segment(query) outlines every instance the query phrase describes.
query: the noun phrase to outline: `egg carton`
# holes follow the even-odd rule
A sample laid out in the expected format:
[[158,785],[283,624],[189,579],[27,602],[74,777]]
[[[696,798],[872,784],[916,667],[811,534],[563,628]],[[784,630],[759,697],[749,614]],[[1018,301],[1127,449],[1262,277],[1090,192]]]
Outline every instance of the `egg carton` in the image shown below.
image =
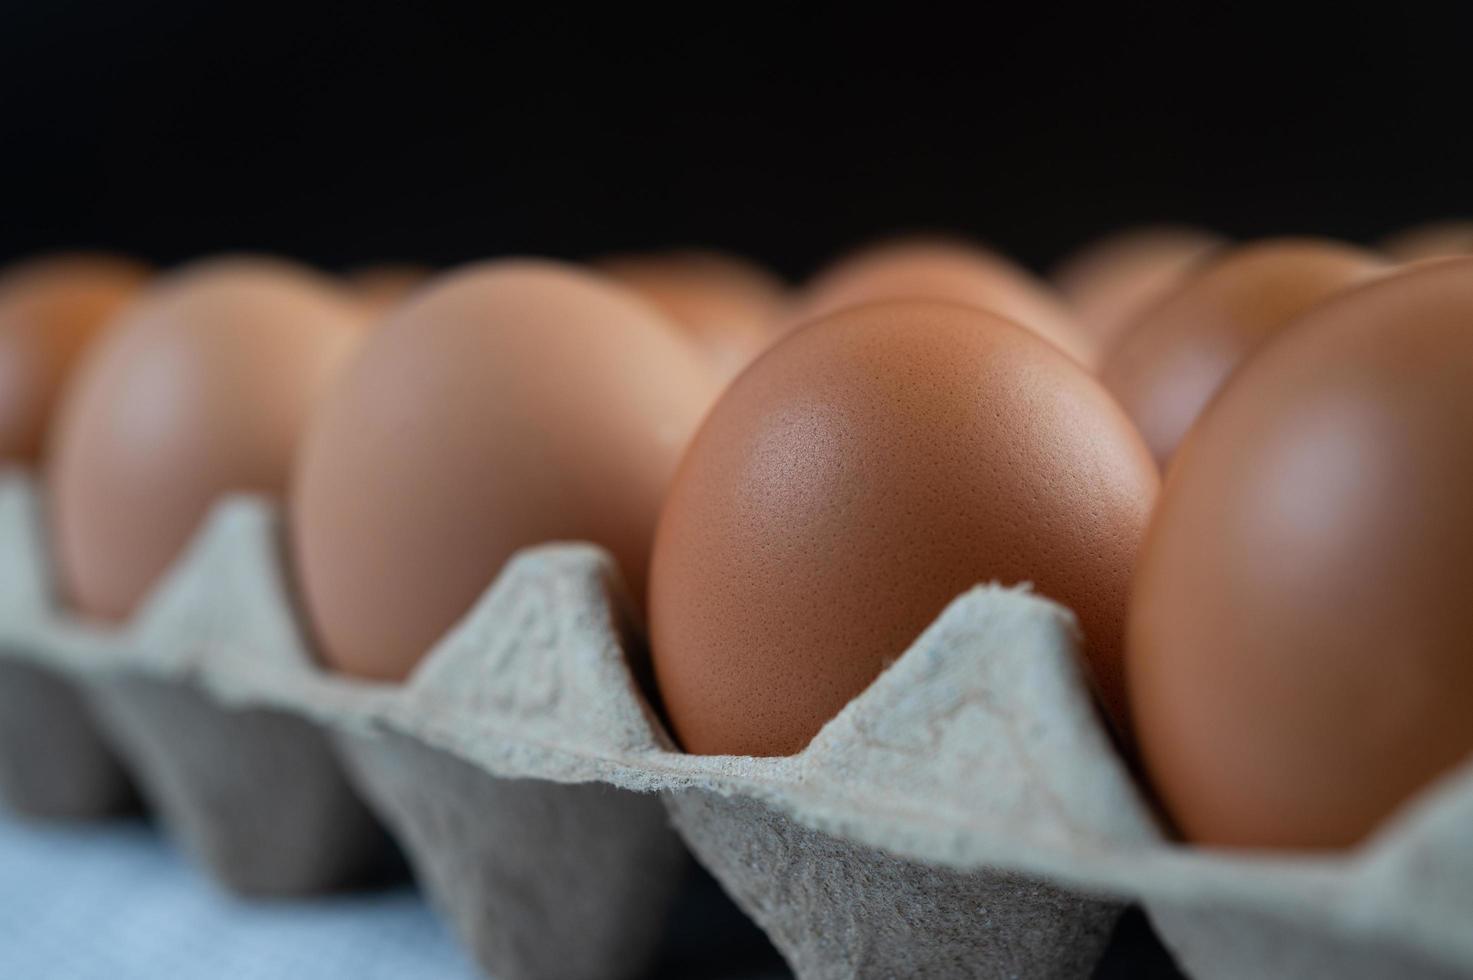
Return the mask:
[[[501,978],[636,976],[649,958],[679,872],[680,852],[669,824],[804,978],[907,976],[1087,977],[1123,904],[1141,902],[1183,968],[1194,978],[1473,977],[1473,765],[1454,773],[1413,800],[1372,840],[1348,854],[1316,856],[1216,852],[1169,843],[1097,718],[1078,664],[1078,632],[1068,611],[1023,589],[981,586],[956,599],[905,653],[794,757],[694,757],[675,750],[639,684],[648,667],[628,633],[628,605],[610,557],[590,545],[548,545],[519,555],[403,685],[366,684],[321,671],[309,654],[282,561],[279,518],[266,502],[245,498],[224,501],[134,623],[103,648],[74,642],[80,628],[47,604],[14,603],[11,595],[43,596],[45,559],[28,482],[10,481],[0,489],[0,648],[82,681],[86,691],[132,678],[183,691],[218,713],[295,719],[331,740],[359,790],[399,838],[427,890],[489,973]],[[238,794],[276,803],[262,776],[243,772]]]
[[63,675],[19,656],[0,653],[0,799],[17,813],[30,818],[77,820],[94,819],[127,812],[137,804],[136,794],[119,760],[101,735],[83,696],[72,682]]
[[297,895],[348,886],[371,878],[391,863],[395,851],[377,820],[350,789],[327,736],[313,723],[269,705],[224,705],[196,683],[199,651],[217,646],[210,604],[231,602],[230,592],[209,581],[168,579],[133,622],[118,630],[62,614],[51,592],[38,492],[28,479],[12,474],[0,484],[0,646],[7,655],[2,668],[31,677],[31,687],[8,691],[0,705],[27,705],[0,724],[0,756],[19,764],[36,746],[68,746],[64,753],[34,752],[28,765],[45,772],[30,782],[45,783],[55,799],[110,800],[125,768],[144,800],[188,852],[228,889],[247,895]]
[[[38,819],[88,819],[113,815],[133,808],[138,801],[123,767],[101,734],[83,696],[64,670],[57,670],[45,648],[32,648],[26,634],[0,626],[0,798],[15,812]],[[20,611],[47,608],[51,602],[43,572],[46,556],[32,550],[38,539],[40,506],[26,474],[8,467],[0,473],[0,507],[4,510],[0,563],[0,619],[22,621],[28,614]]]

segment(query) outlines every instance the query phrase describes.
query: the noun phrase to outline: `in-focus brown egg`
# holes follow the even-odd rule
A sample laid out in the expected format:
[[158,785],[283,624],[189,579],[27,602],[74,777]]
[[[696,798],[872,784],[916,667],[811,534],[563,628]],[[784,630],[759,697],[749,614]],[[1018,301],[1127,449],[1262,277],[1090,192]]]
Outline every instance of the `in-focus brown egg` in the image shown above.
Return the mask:
[[301,454],[292,492],[293,553],[308,612],[327,662],[346,673],[387,680],[402,679],[484,592],[514,550],[551,541],[586,540],[608,547],[641,597],[657,513],[680,454],[720,385],[697,349],[651,306],[604,278],[553,262],[516,260],[484,263],[441,278],[378,326],[314,422]]
[[48,257],[14,265],[0,275],[0,461],[34,462],[40,455],[54,406],[68,374],[91,339],[134,295],[149,273],[141,264],[110,256],[78,254]]
[[645,255],[621,255],[599,261],[595,267],[638,293],[686,331],[709,356],[721,376],[731,378],[772,342],[777,334],[786,291],[780,280],[754,264],[733,257],[706,251],[689,250]]
[[1086,364],[1093,348],[1064,301],[1049,285],[1001,254],[963,242],[939,238],[906,238],[864,249],[836,262],[805,287],[789,318],[792,323],[804,322],[865,303],[894,300],[931,300],[955,303],[994,312],[1025,327]]
[[180,553],[218,497],[236,491],[284,493],[297,437],[321,393],[362,334],[362,311],[329,279],[287,263],[263,259],[229,258],[199,263],[157,280],[96,340],[64,393],[50,447],[49,512],[64,594],[82,613],[111,620],[126,617]]
[[1139,228],[1105,237],[1072,254],[1056,269],[1052,280],[1073,306],[1079,323],[1093,344],[1092,362],[1101,364],[1107,354],[1118,342],[1126,329],[1208,255],[1226,242],[1219,235],[1191,227],[1159,226]]
[[1334,241],[1310,239],[1281,239],[1258,242],[1225,251],[1190,275],[1133,326],[1105,362],[1100,376],[1139,428],[1157,461],[1164,467],[1194,421],[1240,363],[1299,314],[1323,299],[1387,268],[1373,253]]
[[427,267],[407,263],[389,263],[361,267],[344,274],[349,288],[366,307],[371,315],[382,316],[403,301],[415,290],[428,281],[433,273]]
[[1425,259],[1469,255],[1473,255],[1473,220],[1447,220],[1427,223],[1409,228],[1387,237],[1381,244],[1382,250],[1398,261],[1407,262]]
[[1434,264],[1383,278],[1332,299],[1305,316],[1242,371],[1184,443],[1148,534],[1132,599],[1127,667],[1133,721],[1151,778],[1182,831],[1192,840],[1223,846],[1334,848],[1359,842],[1407,797],[1473,754],[1473,371],[1473,258]]
[[1107,707],[1121,707],[1120,657],[1129,577],[1157,487],[1155,466],[1127,419],[1097,381],[1057,349],[992,313],[949,304],[904,302],[861,306],[811,323],[782,340],[735,381],[710,413],[683,461],[660,521],[651,572],[650,629],[657,683],[676,736],[694,754],[793,754],[912,643],[952,599],[979,582],[1032,582],[1038,592],[1072,607],[1084,630],[1090,663]]

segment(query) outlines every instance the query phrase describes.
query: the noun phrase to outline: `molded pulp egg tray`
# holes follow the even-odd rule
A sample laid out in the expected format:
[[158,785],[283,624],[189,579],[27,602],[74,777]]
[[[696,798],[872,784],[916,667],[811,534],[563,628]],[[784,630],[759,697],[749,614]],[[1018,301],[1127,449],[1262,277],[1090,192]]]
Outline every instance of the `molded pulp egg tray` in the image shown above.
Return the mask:
[[370,684],[323,672],[309,651],[283,566],[280,521],[272,505],[250,497],[224,501],[133,621],[120,630],[81,623],[55,603],[35,482],[14,473],[0,481],[0,788],[14,808],[38,815],[89,815],[121,804],[133,782],[180,844],[226,886],[251,894],[303,893],[335,887],[370,872],[386,851],[381,825],[397,838],[430,896],[492,977],[637,977],[659,940],[687,846],[761,927],[801,977],[1088,977],[1124,904],[1140,901],[1184,970],[1196,978],[1473,976],[1473,767],[1465,767],[1412,801],[1372,842],[1344,856],[1245,855],[1189,848],[1167,841],[1096,714],[1077,664],[1077,633],[1069,611],[1020,589],[981,586],[957,598],[900,659],[793,758],[702,757],[676,751],[642,692],[623,590],[610,558],[591,545],[551,545],[522,552],[405,684]]

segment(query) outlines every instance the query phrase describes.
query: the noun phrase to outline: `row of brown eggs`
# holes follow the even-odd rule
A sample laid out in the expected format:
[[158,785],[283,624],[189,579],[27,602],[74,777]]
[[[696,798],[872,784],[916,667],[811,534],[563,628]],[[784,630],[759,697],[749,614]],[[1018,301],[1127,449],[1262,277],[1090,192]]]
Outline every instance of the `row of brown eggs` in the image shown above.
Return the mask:
[[1395,238],[1377,253],[1315,238],[1232,245],[1199,230],[1153,229],[1107,239],[1065,263],[1049,285],[997,254],[961,241],[910,238],[856,252],[794,292],[760,269],[729,257],[684,252],[605,260],[587,267],[524,259],[480,263],[438,276],[396,267],[338,280],[274,259],[217,258],[157,276],[124,261],[80,256],[21,264],[0,279],[0,456],[44,469],[61,595],[81,614],[117,621],[134,611],[222,493],[257,490],[288,500],[291,561],[317,647],[331,668],[381,680],[401,680],[471,605],[515,549],[551,540],[594,540],[614,553],[647,620],[657,691],[671,729],[686,751],[734,755],[797,752],[957,595],[978,581],[1024,582],[1075,611],[1100,702],[1186,837],[1207,843],[1313,847],[1352,844],[1473,748],[1473,327],[1473,258],[1407,264],[1399,257],[1469,249],[1467,230],[1452,225]]

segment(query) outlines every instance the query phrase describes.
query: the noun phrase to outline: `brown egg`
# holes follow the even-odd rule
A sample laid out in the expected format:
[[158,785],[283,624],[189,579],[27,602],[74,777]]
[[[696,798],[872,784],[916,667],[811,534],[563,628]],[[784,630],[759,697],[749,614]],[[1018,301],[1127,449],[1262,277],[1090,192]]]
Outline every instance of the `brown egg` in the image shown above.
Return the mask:
[[786,292],[782,282],[758,266],[729,256],[703,251],[675,251],[661,254],[615,256],[596,263],[596,267],[636,292],[684,329],[710,357],[718,372],[727,379],[735,375],[772,342],[777,333]]
[[327,279],[286,263],[260,259],[230,258],[201,263],[158,280],[97,340],[66,390],[51,440],[50,515],[63,592],[81,613],[112,620],[126,617],[174,561],[220,495],[237,491],[283,493],[295,445],[308,413],[361,335],[362,311]]
[[1276,239],[1250,244],[1224,252],[1198,269],[1132,327],[1102,367],[1101,378],[1135,422],[1160,465],[1164,467],[1199,414],[1240,363],[1299,314],[1326,297],[1383,270],[1386,266],[1372,253],[1333,241],[1309,239]]
[[793,754],[912,643],[952,599],[979,582],[1032,582],[1038,592],[1074,608],[1086,637],[1090,664],[1108,707],[1121,706],[1120,658],[1128,581],[1157,487],[1156,467],[1127,420],[1100,384],[1054,347],[994,314],[950,304],[902,302],[862,306],[813,322],[781,341],[734,382],[705,421],[683,462],[660,521],[651,573],[650,626],[657,683],[678,741],[694,754]]
[[512,552],[559,539],[592,541],[611,550],[635,592],[641,594],[660,503],[682,450],[718,389],[718,381],[693,345],[651,307],[602,277],[549,261],[502,261],[473,266],[439,280],[379,326],[313,425],[299,463],[292,494],[293,552],[308,611],[327,661],[340,671],[385,680],[402,679],[489,586]]
[[1092,348],[1061,296],[1031,273],[997,253],[957,241],[925,238],[910,238],[870,247],[839,261],[806,286],[790,318],[790,322],[804,322],[865,303],[893,300],[932,300],[950,302],[991,311],[1028,328],[1083,363],[1087,363]]
[[1404,230],[1386,238],[1381,244],[1381,249],[1397,261],[1408,262],[1436,258],[1473,255],[1473,220],[1452,220],[1426,223]]
[[364,303],[371,315],[382,316],[403,301],[415,290],[428,281],[432,274],[428,268],[413,264],[399,263],[364,266],[346,273],[345,278],[351,291]]
[[69,371],[92,338],[132,297],[149,274],[144,266],[111,256],[79,254],[50,257],[14,265],[0,275],[0,461],[33,462],[39,457],[56,400]]
[[1092,343],[1091,362],[1099,364],[1118,342],[1125,330],[1210,253],[1223,245],[1225,240],[1208,231],[1187,227],[1163,226],[1140,228],[1102,238],[1075,253],[1063,262],[1052,277],[1059,290],[1072,303],[1079,323]]
[[1148,535],[1132,600],[1127,667],[1134,725],[1154,784],[1185,835],[1199,842],[1234,846],[1326,848],[1359,842],[1404,800],[1473,751],[1473,428],[1473,260],[1453,260],[1389,276],[1329,301],[1307,315],[1243,370],[1184,443]]

